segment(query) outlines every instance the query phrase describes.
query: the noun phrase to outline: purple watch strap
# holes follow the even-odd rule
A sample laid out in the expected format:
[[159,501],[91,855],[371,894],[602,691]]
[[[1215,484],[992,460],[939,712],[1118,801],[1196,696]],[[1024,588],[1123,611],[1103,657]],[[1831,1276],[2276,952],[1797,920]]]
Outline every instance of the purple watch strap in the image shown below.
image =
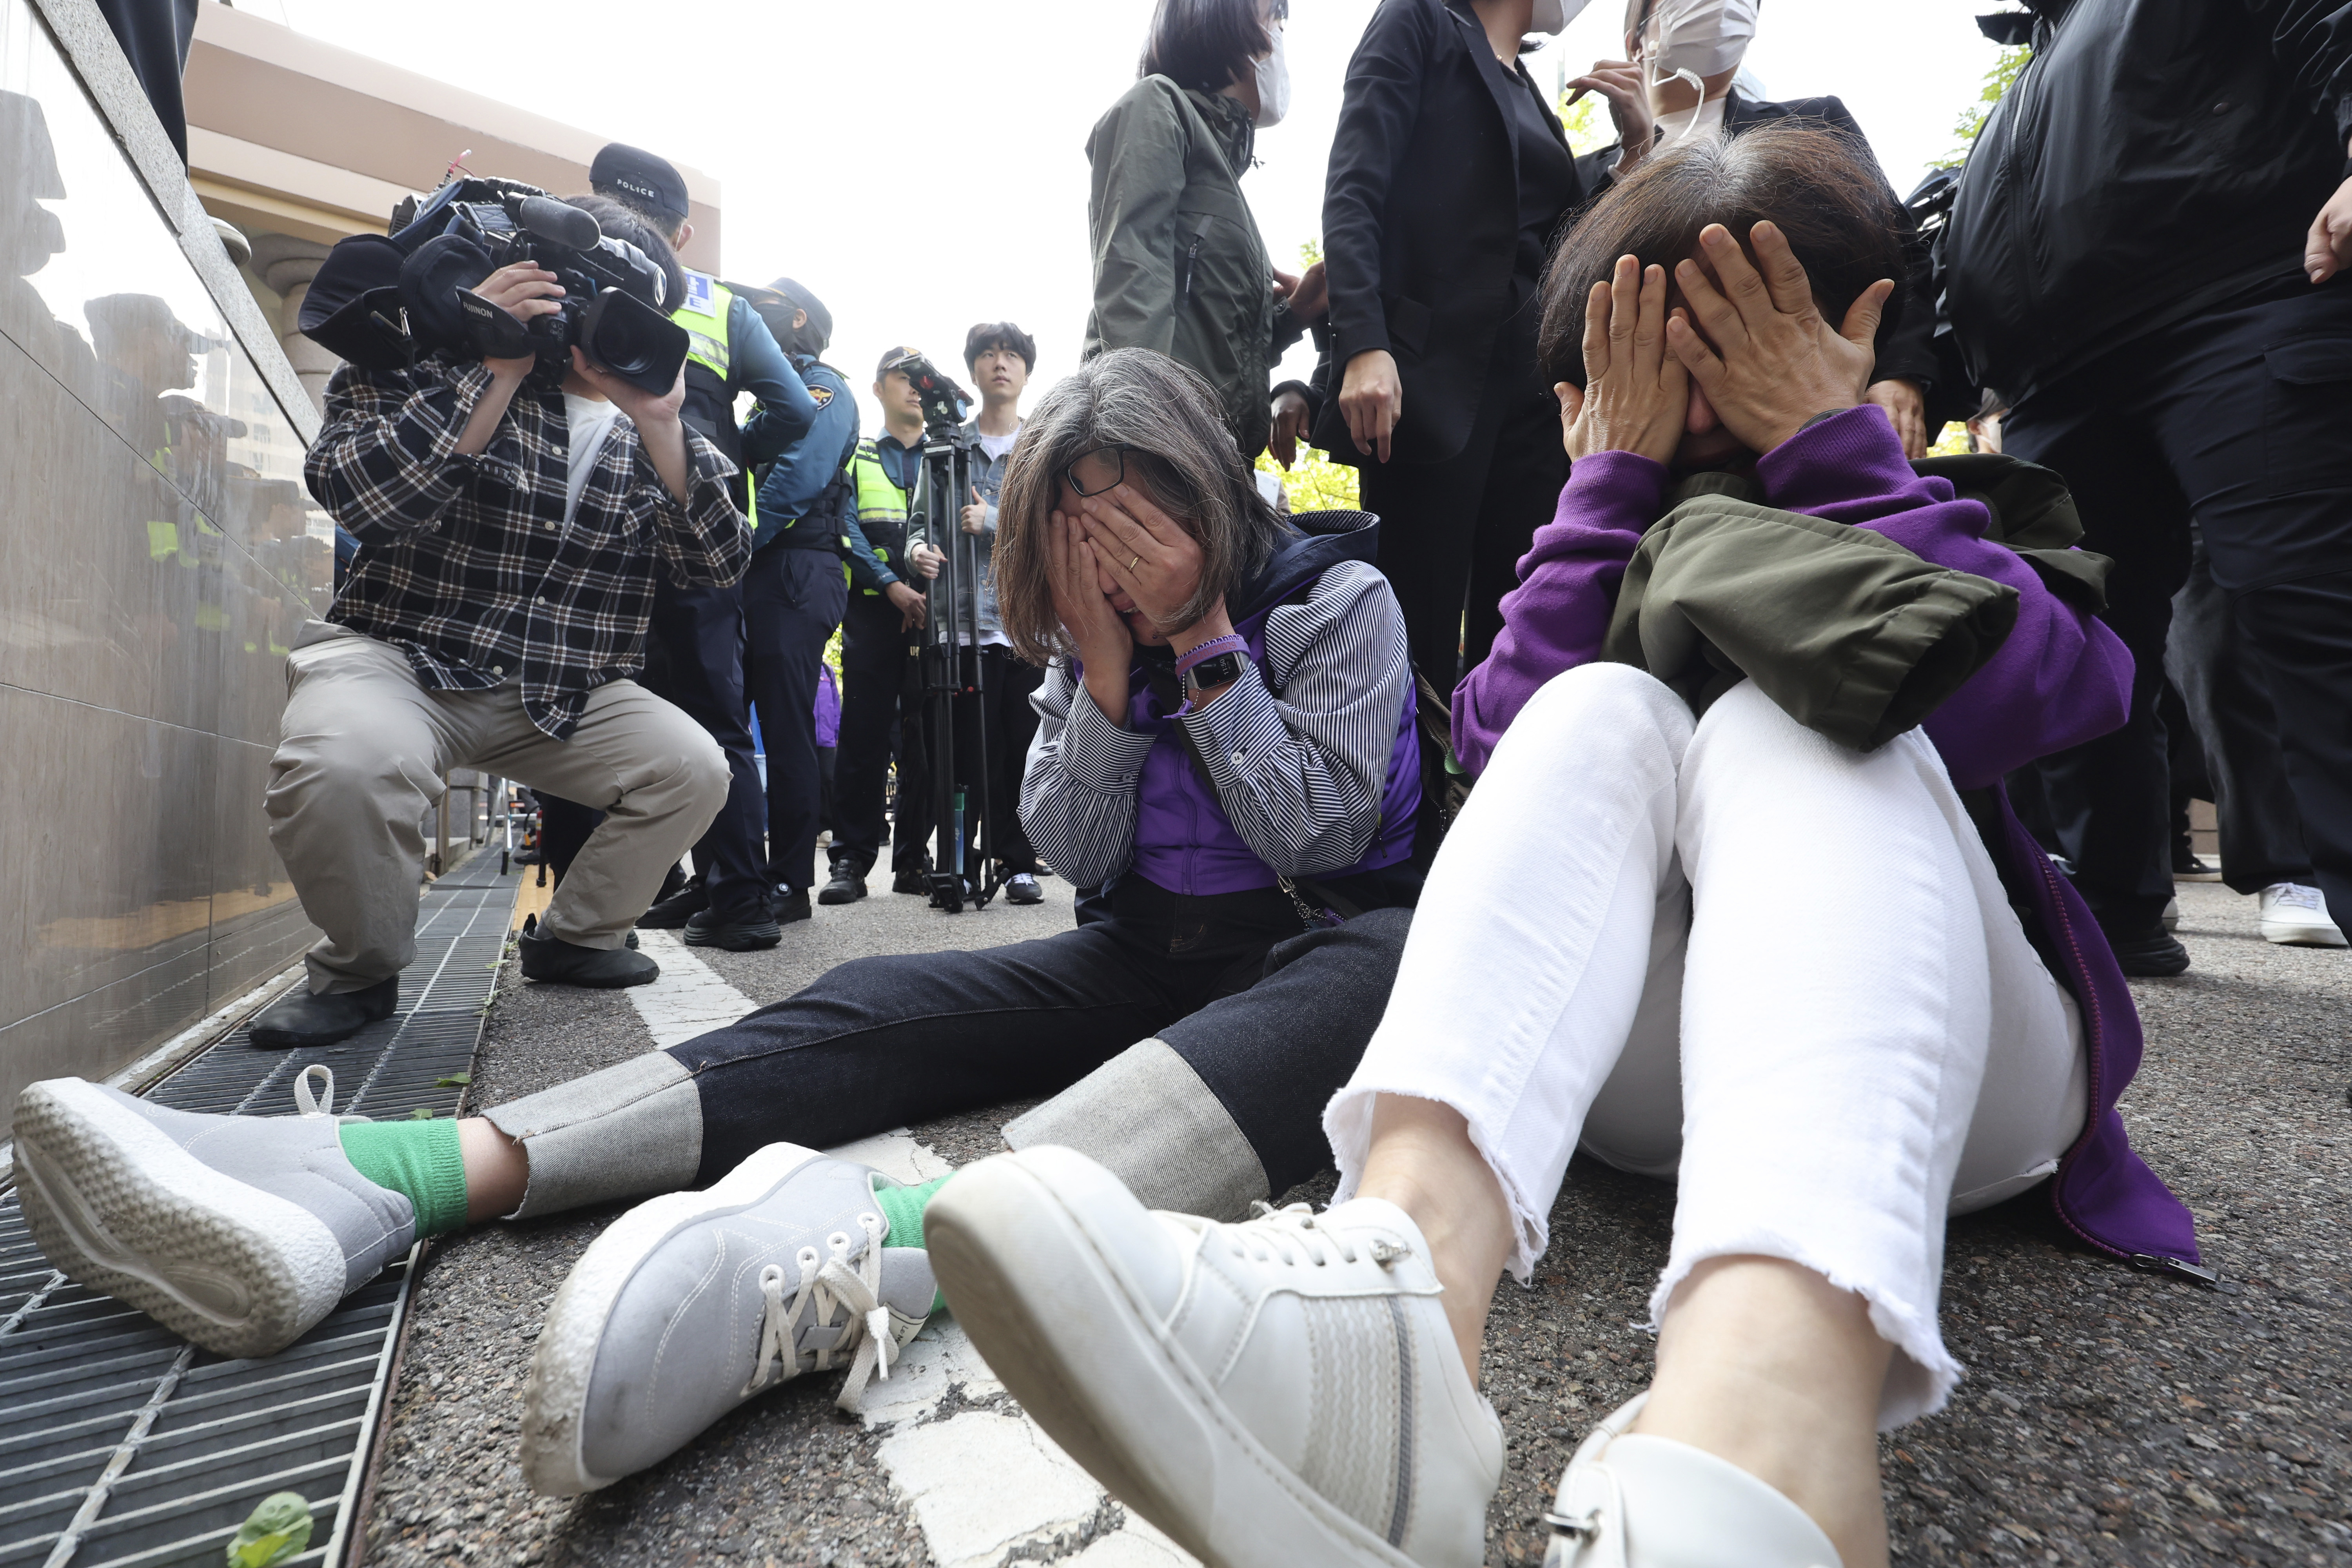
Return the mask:
[[1245,638],[1236,633],[1223,636],[1200,644],[1178,659],[1175,668],[1180,679],[1199,664],[1226,653],[1234,653],[1246,656],[1248,645]]

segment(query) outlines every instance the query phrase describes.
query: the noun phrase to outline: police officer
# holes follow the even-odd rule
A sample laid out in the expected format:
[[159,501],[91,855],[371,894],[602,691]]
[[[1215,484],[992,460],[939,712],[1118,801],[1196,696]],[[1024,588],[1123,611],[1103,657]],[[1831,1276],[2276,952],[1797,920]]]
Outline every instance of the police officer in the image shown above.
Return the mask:
[[843,620],[848,587],[841,561],[853,516],[850,470],[859,437],[857,407],[846,379],[819,358],[829,341],[833,318],[813,291],[788,277],[764,289],[740,288],[783,348],[817,404],[816,420],[807,434],[786,448],[760,476],[753,560],[743,582],[746,688],[758,717],[767,759],[768,869],[780,923],[810,918],[810,889],[824,789],[814,714],[825,646]]
[[893,889],[898,892],[927,894],[929,805],[922,735],[918,636],[927,616],[925,595],[905,579],[907,521],[921,466],[924,428],[920,399],[907,375],[887,367],[919,351],[899,346],[882,355],[873,390],[884,411],[885,431],[876,438],[858,441],[847,466],[849,600],[844,625],[842,724],[836,764],[836,823],[829,880],[817,901],[840,905],[866,896],[866,878],[883,845],[885,778],[896,727],[898,773]]
[[[764,849],[766,812],[752,750],[744,684],[742,588],[680,588],[660,577],[653,608],[643,685],[691,714],[719,742],[730,759],[731,783],[727,803],[692,854],[698,876],[682,890],[656,903],[637,923],[655,928],[682,928],[687,943],[743,951],[776,946],[782,932],[770,900]],[[811,430],[819,410],[808,388],[749,302],[709,276],[688,269],[686,296],[671,318],[690,335],[682,417],[739,467],[730,485],[740,510],[751,511],[749,468],[772,459]],[[590,166],[591,189],[640,212],[681,250],[693,237],[686,184],[673,164],[649,153],[615,142],[601,150]],[[547,860],[559,875],[600,816],[576,804],[541,797]],[[738,429],[733,406],[744,390],[760,403],[749,423]]]

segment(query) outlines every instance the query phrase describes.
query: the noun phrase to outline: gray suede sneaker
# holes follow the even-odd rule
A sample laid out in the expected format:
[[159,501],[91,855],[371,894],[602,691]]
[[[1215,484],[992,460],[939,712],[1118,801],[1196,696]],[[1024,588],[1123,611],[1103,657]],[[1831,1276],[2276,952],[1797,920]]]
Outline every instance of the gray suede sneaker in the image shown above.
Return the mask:
[[527,1481],[541,1494],[570,1497],[601,1488],[662,1460],[746,1400],[802,1373],[847,1368],[839,1405],[853,1411],[870,1376],[887,1376],[889,1363],[926,1321],[937,1292],[927,1252],[919,1247],[883,1247],[888,1226],[874,1191],[897,1184],[879,1172],[786,1142],[760,1149],[709,1190],[651,1198],[615,1221],[583,1254],[548,1310],[526,1389],[521,1463]]
[[342,1152],[331,1110],[331,1079],[326,1110],[313,1110],[306,1075],[298,1086],[305,1115],[276,1118],[206,1115],[173,1110],[79,1079],[31,1083],[17,1096],[14,1127],[18,1183],[27,1226],[52,1264],[79,1283],[134,1306],[208,1351],[233,1357],[268,1356],[287,1347],[414,1244],[415,1217],[410,1200],[362,1176]]

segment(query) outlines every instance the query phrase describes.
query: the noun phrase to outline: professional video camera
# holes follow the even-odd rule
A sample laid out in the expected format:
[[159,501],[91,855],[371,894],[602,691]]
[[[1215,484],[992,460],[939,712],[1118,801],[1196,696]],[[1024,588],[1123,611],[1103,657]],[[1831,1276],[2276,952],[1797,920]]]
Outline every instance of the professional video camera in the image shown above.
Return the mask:
[[971,396],[919,353],[911,353],[884,363],[883,374],[902,373],[908,376],[921,403],[927,432],[936,434],[957,427],[964,421],[963,409],[973,402]]
[[[520,181],[470,176],[449,180],[420,204],[412,196],[393,214],[389,236],[359,235],[339,242],[312,281],[299,323],[304,333],[346,360],[374,369],[400,368],[436,350],[497,358],[537,357],[539,375],[557,380],[569,368],[575,343],[591,362],[650,393],[667,393],[675,383],[689,345],[687,331],[669,320],[664,271],[636,246],[603,234],[593,216]],[[528,260],[553,273],[565,291],[558,310],[524,322],[471,292],[491,271]]]

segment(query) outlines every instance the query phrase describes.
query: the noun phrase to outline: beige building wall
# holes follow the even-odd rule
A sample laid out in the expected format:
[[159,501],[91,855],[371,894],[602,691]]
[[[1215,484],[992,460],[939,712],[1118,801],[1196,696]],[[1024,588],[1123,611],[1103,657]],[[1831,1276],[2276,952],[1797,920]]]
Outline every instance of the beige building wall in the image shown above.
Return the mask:
[[[562,195],[586,191],[588,164],[609,136],[555,121],[300,35],[279,24],[208,0],[201,7],[183,89],[188,117],[189,177],[208,212],[242,230],[253,247],[246,279],[314,402],[320,402],[334,358],[298,334],[300,300],[329,246],[349,234],[384,231],[388,214],[405,195],[431,191],[457,159],[473,173],[518,178]],[[688,266],[717,272],[721,234],[719,183],[682,163],[695,233],[681,256]]]

